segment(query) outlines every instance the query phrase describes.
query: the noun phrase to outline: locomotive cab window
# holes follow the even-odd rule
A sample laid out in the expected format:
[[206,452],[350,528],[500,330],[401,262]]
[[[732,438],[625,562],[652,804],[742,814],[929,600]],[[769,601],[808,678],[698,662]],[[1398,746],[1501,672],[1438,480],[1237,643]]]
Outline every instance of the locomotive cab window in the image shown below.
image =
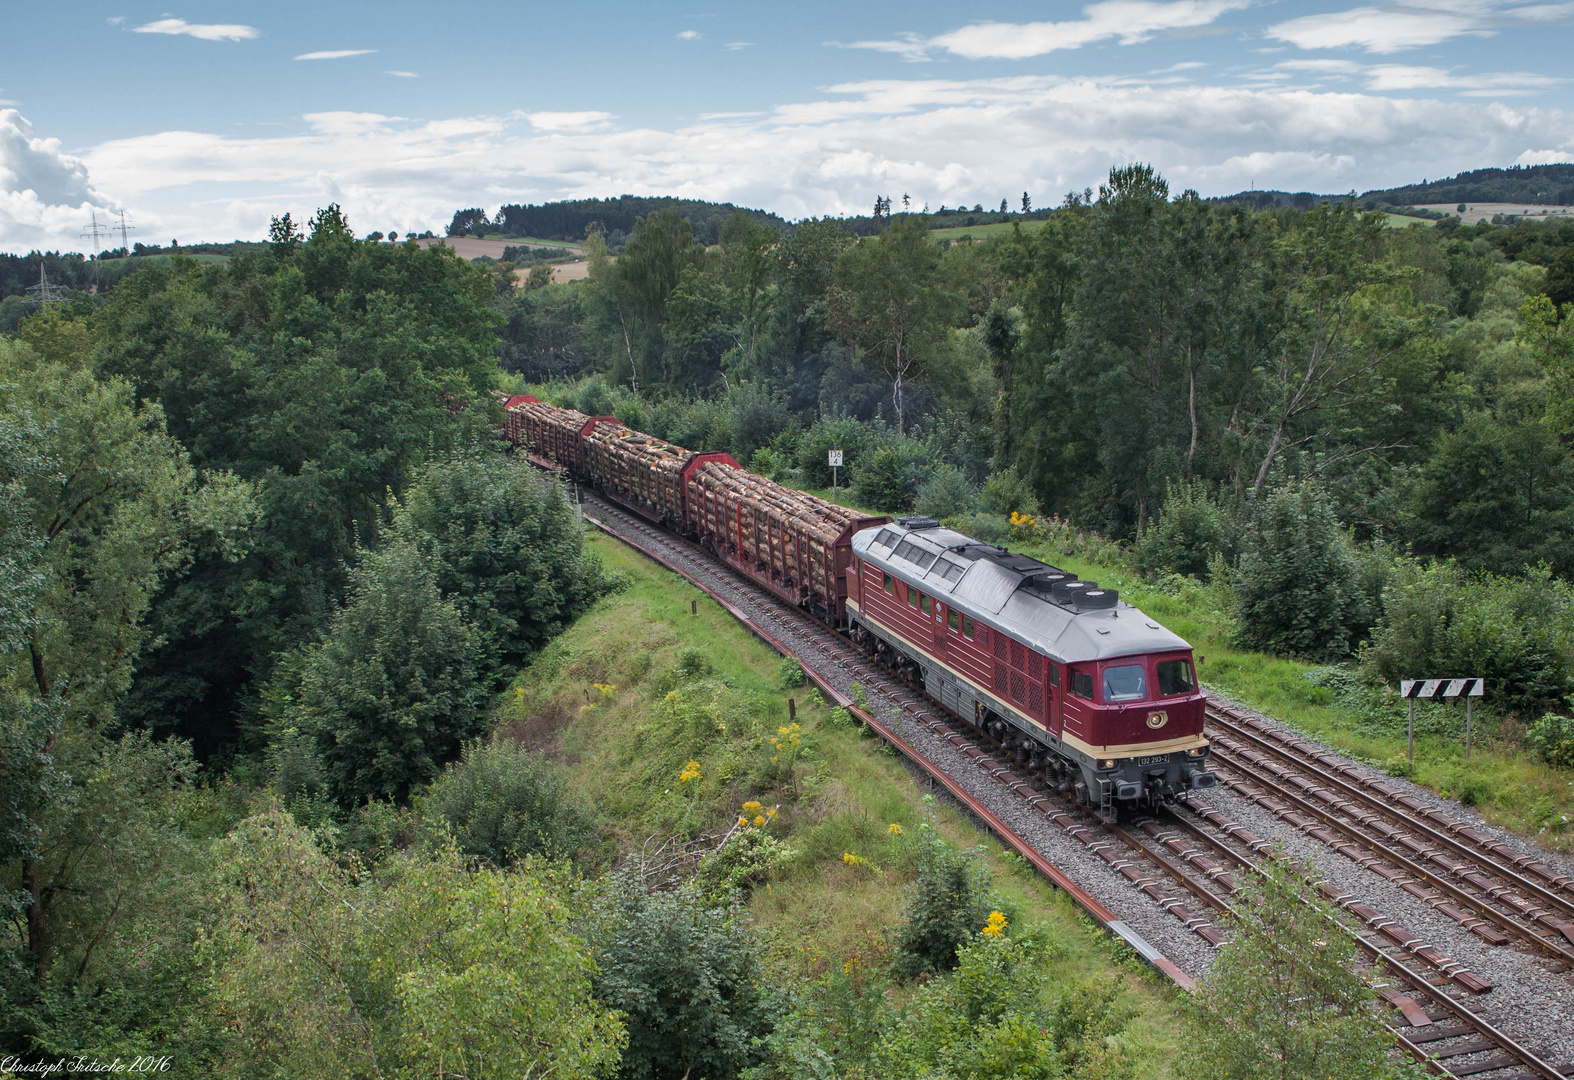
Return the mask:
[[1073,670],[1069,672],[1070,689],[1073,694],[1090,700],[1094,698],[1094,685],[1092,673],[1088,672]]
[[971,640],[975,638],[975,627],[972,619],[963,615],[962,622],[962,626],[963,636],[967,639]]
[[1107,702],[1115,702],[1143,700],[1147,696],[1145,670],[1143,664],[1128,664],[1108,667],[1104,671],[1104,686],[1103,699]]
[[895,584],[894,580],[890,574],[886,573],[883,577],[883,586],[885,593],[895,596]]
[[1059,687],[1060,681],[1058,665],[1051,661],[1046,664],[1048,673],[1047,680],[1049,685],[1053,687]]
[[1161,696],[1188,694],[1194,691],[1195,683],[1189,659],[1174,659],[1159,662],[1156,666],[1158,691]]

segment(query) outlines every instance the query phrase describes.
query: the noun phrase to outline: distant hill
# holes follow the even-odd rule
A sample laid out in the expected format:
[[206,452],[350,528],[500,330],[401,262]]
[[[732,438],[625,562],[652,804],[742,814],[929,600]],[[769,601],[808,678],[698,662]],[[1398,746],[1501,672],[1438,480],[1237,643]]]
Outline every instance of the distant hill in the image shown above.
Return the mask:
[[716,243],[722,223],[737,212],[749,213],[757,222],[786,232],[790,223],[774,213],[730,204],[668,197],[639,197],[625,195],[615,199],[584,199],[532,205],[504,205],[495,217],[489,217],[484,210],[475,208],[457,211],[448,229],[448,236],[497,235],[568,241],[584,241],[587,227],[598,222],[606,232],[609,243],[616,247],[631,233],[637,220],[659,211],[675,209],[691,222],[697,242],[708,244]]
[[1291,192],[1276,190],[1249,190],[1226,196],[1211,197],[1208,202],[1236,204],[1252,209],[1289,208],[1305,209],[1318,202],[1352,198],[1351,193],[1337,194],[1320,194],[1309,192]]
[[1395,206],[1471,202],[1517,203],[1535,205],[1574,205],[1574,162],[1544,165],[1480,169],[1461,173],[1452,178],[1389,189],[1367,191],[1361,197],[1363,202],[1371,201]]

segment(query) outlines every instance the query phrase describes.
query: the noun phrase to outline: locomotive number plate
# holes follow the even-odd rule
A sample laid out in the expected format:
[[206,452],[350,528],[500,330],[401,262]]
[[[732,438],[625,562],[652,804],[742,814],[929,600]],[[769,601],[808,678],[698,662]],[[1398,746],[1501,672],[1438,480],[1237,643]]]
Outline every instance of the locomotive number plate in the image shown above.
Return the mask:
[[1156,756],[1142,757],[1137,759],[1138,767],[1153,764],[1162,763],[1167,760],[1167,755],[1160,755]]

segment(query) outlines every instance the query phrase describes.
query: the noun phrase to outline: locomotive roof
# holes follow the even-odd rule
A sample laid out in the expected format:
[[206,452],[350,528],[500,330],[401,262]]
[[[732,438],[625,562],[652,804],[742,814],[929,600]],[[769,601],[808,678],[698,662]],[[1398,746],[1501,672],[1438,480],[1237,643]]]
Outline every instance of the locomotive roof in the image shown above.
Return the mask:
[[943,600],[946,604],[1065,664],[1190,648],[1187,642],[1130,604],[1118,600],[1113,607],[1090,610],[1054,601],[1041,585],[1053,576],[1065,573],[1037,560],[981,541],[922,519],[903,519],[912,523],[894,522],[861,530],[852,537],[852,547],[859,557]]

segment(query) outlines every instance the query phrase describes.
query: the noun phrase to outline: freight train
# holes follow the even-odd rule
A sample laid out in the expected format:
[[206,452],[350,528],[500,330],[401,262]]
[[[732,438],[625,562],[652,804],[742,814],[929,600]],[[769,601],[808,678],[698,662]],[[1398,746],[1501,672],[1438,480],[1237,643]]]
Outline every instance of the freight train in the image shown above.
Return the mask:
[[928,518],[868,516],[748,472],[725,453],[695,452],[629,428],[613,417],[592,417],[517,394],[504,402],[506,436],[517,446],[635,512],[715,554],[744,576],[850,638],[918,684],[940,706],[991,735],[1018,761],[1046,776],[1111,822],[1124,810],[1152,808],[1182,793],[1215,786],[1203,724],[1205,703],[1188,643],[1109,590],[1031,558],[969,537]]

